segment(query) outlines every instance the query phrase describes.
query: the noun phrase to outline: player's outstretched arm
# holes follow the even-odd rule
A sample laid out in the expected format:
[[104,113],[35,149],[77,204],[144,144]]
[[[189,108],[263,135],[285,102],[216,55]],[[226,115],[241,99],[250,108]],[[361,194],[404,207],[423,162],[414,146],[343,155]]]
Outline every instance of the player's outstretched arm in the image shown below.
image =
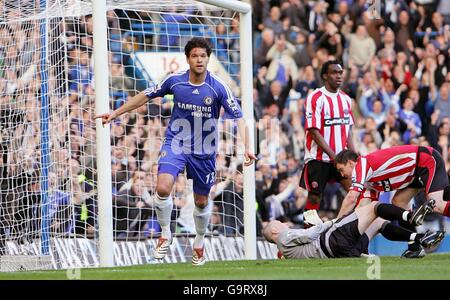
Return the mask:
[[110,122],[119,116],[125,113],[133,110],[141,106],[146,103],[149,99],[146,94],[145,95],[144,90],[133,97],[129,100],[123,105],[117,109],[109,113],[107,113],[95,116],[94,119],[101,118],[103,124],[106,124]]
[[342,203],[341,208],[338,215],[338,218],[340,218],[350,213],[355,207],[360,192],[354,191],[352,190],[348,192]]
[[250,166],[257,158],[253,152],[250,148],[249,141],[249,131],[245,121],[243,118],[241,118],[237,120],[237,122],[239,134],[244,143],[245,151],[244,155],[245,157],[244,166]]

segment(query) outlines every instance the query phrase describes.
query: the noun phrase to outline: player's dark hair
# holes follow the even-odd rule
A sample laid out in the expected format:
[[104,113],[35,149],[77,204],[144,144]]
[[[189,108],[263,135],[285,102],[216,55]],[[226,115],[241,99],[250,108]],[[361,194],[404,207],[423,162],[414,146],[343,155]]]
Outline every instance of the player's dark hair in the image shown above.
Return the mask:
[[322,67],[320,75],[323,80],[323,75],[327,73],[328,71],[329,66],[332,65],[340,65],[339,61],[335,60],[329,60],[323,64]]
[[192,49],[197,48],[201,48],[206,49],[206,50],[208,57],[209,57],[212,51],[212,49],[211,45],[206,39],[199,37],[195,37],[190,40],[189,40],[185,46],[185,53],[186,57],[189,57],[189,55]]
[[349,160],[356,162],[359,156],[358,154],[351,150],[347,149],[346,149],[342,151],[335,157],[335,163],[338,164],[338,163],[341,164],[345,165]]

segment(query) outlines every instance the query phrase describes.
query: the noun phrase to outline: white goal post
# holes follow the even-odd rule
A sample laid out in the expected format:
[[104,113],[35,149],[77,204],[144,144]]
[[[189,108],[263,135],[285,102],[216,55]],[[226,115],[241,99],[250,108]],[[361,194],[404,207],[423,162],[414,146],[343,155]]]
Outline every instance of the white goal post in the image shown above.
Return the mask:
[[[97,120],[96,126],[97,136],[97,158],[99,213],[99,254],[101,267],[110,267],[114,265],[113,258],[113,240],[111,186],[110,176],[111,172],[110,130],[109,126],[101,126],[101,120]],[[253,79],[252,72],[252,39],[251,6],[247,3],[240,2],[235,0],[197,0],[200,2],[240,12],[240,44],[241,94],[243,115],[250,132],[250,145],[254,145],[254,136],[252,86]],[[97,0],[93,1],[94,42],[94,70],[96,113],[101,114],[109,111],[108,89],[108,78],[103,74],[109,74],[108,67],[106,32],[107,27],[106,18],[106,0]],[[245,259],[256,259],[256,219],[255,196],[255,165],[243,168],[244,182],[244,227]]]

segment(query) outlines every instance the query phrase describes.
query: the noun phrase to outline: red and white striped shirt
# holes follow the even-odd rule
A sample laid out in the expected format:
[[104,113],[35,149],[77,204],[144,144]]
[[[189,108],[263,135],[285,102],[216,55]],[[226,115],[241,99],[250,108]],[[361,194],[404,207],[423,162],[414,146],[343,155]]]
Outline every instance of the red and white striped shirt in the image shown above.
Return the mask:
[[313,159],[326,162],[331,161],[330,157],[321,149],[313,139],[309,130],[312,128],[317,128],[327,144],[336,154],[345,149],[347,145],[347,139],[349,134],[350,128],[354,123],[351,108],[352,101],[350,97],[340,90],[336,93],[328,92],[325,87],[316,90],[308,96],[305,105],[305,113],[306,119],[305,128],[306,132],[305,147],[305,162]]
[[352,185],[350,190],[361,192],[365,189],[371,189],[380,192],[401,189],[409,185],[414,179],[414,174],[417,163],[418,146],[410,145],[405,145],[380,150],[365,156],[359,157],[352,174]]

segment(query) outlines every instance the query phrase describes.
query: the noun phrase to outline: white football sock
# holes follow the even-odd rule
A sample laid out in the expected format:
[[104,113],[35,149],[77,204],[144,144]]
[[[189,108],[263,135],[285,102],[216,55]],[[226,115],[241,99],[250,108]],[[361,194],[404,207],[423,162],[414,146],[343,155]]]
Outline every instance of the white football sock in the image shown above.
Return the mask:
[[196,248],[203,248],[204,244],[204,238],[209,222],[212,210],[212,206],[213,206],[212,202],[209,198],[208,200],[208,204],[204,208],[200,208],[196,206],[195,207],[193,213],[194,221],[196,229],[196,236],[194,240],[194,244],[193,247]]
[[408,221],[408,216],[410,212],[408,211],[404,211],[402,215],[402,220],[404,221]]
[[171,216],[173,205],[172,197],[171,196],[167,197],[161,197],[156,193],[154,199],[158,221],[161,227],[161,236],[165,238],[170,239],[171,237],[171,233],[170,226]]

